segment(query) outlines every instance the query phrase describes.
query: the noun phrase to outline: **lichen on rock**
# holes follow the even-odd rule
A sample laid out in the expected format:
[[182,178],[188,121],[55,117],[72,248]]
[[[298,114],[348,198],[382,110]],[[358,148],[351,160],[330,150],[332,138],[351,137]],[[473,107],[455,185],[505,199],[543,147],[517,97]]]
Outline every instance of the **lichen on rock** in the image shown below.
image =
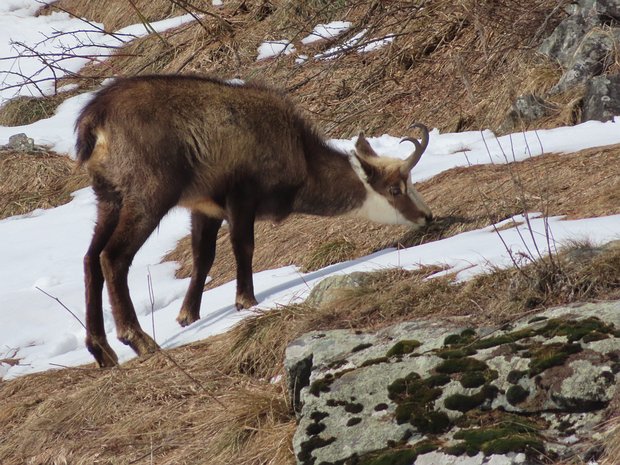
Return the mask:
[[[288,381],[299,386],[299,425],[293,441],[299,464],[368,464],[399,463],[421,465],[430,463],[461,464],[535,464],[544,457],[560,458],[577,453],[585,448],[592,429],[602,421],[605,409],[617,392],[620,373],[620,301],[550,309],[535,318],[530,317],[501,330],[489,328],[460,328],[430,320],[404,323],[372,333],[340,330],[309,334],[292,343],[287,352]],[[305,381],[298,376],[304,363],[312,365]]]

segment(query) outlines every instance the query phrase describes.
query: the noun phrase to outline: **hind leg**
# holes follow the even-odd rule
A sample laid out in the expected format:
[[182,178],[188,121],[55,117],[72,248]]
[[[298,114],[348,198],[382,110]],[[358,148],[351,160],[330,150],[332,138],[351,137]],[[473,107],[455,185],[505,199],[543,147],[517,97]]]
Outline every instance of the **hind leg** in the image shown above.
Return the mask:
[[139,355],[143,355],[157,351],[159,347],[152,338],[141,329],[130,296],[127,279],[129,268],[136,253],[148,238],[166,212],[173,206],[173,202],[158,207],[154,202],[144,202],[129,204],[124,202],[120,210],[118,223],[112,235],[102,251],[101,258],[103,273],[107,284],[109,296],[116,327],[118,339],[129,346]]
[[191,220],[192,224],[192,248],[193,266],[190,284],[177,320],[180,325],[184,327],[196,321],[200,318],[200,307],[204,286],[208,273],[211,268],[215,257],[217,233],[222,223],[222,219],[215,219],[198,212],[192,212]]
[[101,267],[100,254],[113,232],[118,222],[120,206],[120,200],[100,200],[97,205],[97,221],[90,246],[84,258],[84,267],[86,302],[86,346],[100,367],[110,367],[118,364],[118,360],[116,355],[109,345],[106,336],[104,324],[102,304],[102,295],[104,278]]

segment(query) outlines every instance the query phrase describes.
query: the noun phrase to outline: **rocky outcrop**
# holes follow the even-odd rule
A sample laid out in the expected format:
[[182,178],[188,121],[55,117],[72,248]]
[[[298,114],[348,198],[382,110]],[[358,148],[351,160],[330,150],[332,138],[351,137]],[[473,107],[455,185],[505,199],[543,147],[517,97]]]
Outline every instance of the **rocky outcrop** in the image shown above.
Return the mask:
[[582,121],[592,120],[607,121],[612,120],[614,116],[620,115],[620,75],[610,76],[598,76],[589,81],[584,98]]
[[616,74],[609,74],[612,65],[618,61],[620,46],[620,0],[580,0],[568,7],[568,15],[539,47],[539,52],[560,65],[563,71],[562,75],[547,95],[537,96],[529,94],[518,97],[505,123],[507,127],[516,127],[518,121],[530,122],[545,116],[552,106],[548,101],[550,96],[586,85],[586,94],[582,106],[582,121],[595,120],[607,121],[620,114],[620,98],[615,84],[620,77]]
[[288,346],[286,357],[290,392],[295,400],[299,425],[293,442],[298,463],[305,465],[398,463],[403,464],[503,465],[540,463],[545,458],[564,458],[575,454],[587,461],[601,451],[592,448],[593,430],[604,418],[605,410],[618,391],[620,376],[620,301],[557,308],[498,330],[469,328],[430,321],[404,323],[372,333],[364,333],[342,330],[309,333]]

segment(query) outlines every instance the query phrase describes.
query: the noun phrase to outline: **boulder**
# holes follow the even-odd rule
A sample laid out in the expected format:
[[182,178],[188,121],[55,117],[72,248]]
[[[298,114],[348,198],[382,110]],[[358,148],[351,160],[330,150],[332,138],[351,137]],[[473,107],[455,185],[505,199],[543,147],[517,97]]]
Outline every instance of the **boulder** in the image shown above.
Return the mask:
[[588,82],[583,102],[582,113],[582,122],[590,120],[608,121],[612,120],[615,116],[620,116],[620,75],[608,76],[604,75],[595,77]]
[[607,406],[619,395],[620,367],[620,301],[559,307],[501,329],[473,328],[431,320],[403,323],[375,332],[365,333],[343,330],[310,333],[291,343],[286,352],[287,373],[298,410],[299,425],[294,438],[294,449],[299,465],[325,464],[404,463],[419,465],[435,463],[462,465],[528,465],[550,458],[560,460],[573,456],[590,457],[596,429],[604,420]]

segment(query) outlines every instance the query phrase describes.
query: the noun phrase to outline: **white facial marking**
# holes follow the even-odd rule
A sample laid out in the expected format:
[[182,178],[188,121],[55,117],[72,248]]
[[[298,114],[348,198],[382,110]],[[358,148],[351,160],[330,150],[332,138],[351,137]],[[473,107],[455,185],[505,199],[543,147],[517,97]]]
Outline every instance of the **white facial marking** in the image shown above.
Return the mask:
[[[366,174],[355,156],[351,156],[350,161],[354,170],[364,185],[367,195],[363,204],[358,208],[350,212],[351,216],[362,217],[379,223],[388,224],[408,225],[423,226],[426,222],[425,218],[421,218],[417,221],[411,221],[404,217],[401,212],[391,205],[387,199],[375,191],[368,183]],[[416,206],[422,205],[421,211],[430,213],[430,209],[424,203],[410,181],[408,181],[408,194]]]

